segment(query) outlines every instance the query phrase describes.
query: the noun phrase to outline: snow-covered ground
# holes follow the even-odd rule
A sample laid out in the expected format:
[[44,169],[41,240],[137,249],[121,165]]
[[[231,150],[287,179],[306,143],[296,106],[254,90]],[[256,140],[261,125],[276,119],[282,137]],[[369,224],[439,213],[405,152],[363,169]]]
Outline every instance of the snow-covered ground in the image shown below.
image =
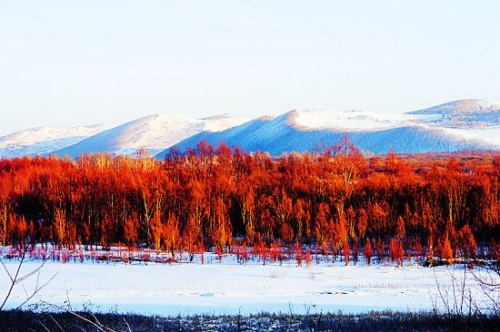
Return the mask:
[[[367,266],[362,263],[346,266],[341,262],[312,262],[311,266],[297,266],[295,261],[276,263],[248,262],[244,264],[237,263],[235,256],[224,256],[221,263],[213,254],[206,253],[203,265],[198,261],[172,264],[154,263],[117,263],[70,262],[66,263],[47,261],[38,278],[39,285],[55,276],[46,287],[42,289],[30,303],[44,301],[61,307],[70,303],[74,310],[84,309],[99,312],[109,312],[173,315],[218,314],[239,314],[248,315],[262,312],[304,314],[327,312],[365,313],[371,310],[418,311],[447,310],[441,296],[447,294],[448,304],[453,306],[461,301],[462,289],[469,297],[469,291],[478,306],[488,306],[487,300],[473,277],[460,266],[428,268],[408,263],[401,268],[389,262]],[[7,307],[16,307],[36,285],[37,277],[33,276],[14,289]],[[9,282],[7,273],[0,269],[0,300],[5,296]],[[23,266],[24,271],[29,271],[38,266],[41,262],[26,260]],[[16,260],[9,260],[4,257],[3,261],[9,270],[14,271],[18,264]],[[438,282],[441,290],[440,296],[437,287]],[[464,312],[469,312],[464,305]]]

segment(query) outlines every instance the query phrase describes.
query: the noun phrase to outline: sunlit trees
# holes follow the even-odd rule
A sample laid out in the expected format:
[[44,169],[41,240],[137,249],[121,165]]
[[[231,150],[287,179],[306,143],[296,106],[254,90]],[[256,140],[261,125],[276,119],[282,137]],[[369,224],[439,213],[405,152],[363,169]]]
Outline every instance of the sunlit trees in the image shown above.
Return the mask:
[[461,253],[460,257],[462,257],[465,259],[475,259],[476,257],[477,243],[475,239],[471,229],[468,225],[464,225],[458,233],[459,241],[458,239],[459,245],[459,249]]
[[11,208],[10,203],[10,196],[12,192],[12,181],[10,173],[5,173],[4,171],[0,171],[0,232],[0,238],[4,239],[5,244],[9,244],[7,240],[8,238],[8,232],[9,216]]
[[389,243],[389,249],[392,261],[397,262],[400,267],[403,264],[404,256],[404,250],[403,248],[401,239],[397,237],[392,237]]
[[186,251],[191,255],[191,259],[196,252],[201,242],[201,230],[199,225],[196,221],[194,217],[190,215],[182,231],[182,235],[183,246]]
[[465,219],[466,207],[467,184],[468,178],[467,174],[462,169],[455,158],[451,158],[449,162],[446,164],[445,173],[443,180],[443,185],[446,191],[447,205],[448,208],[447,213],[448,214],[447,221],[447,227],[452,227],[456,226],[456,223],[461,223]]
[[363,252],[364,256],[366,260],[366,264],[369,265],[371,264],[372,250],[371,242],[370,239],[367,239],[367,240],[364,247]]
[[159,210],[155,210],[152,217],[151,216],[149,224],[150,228],[150,232],[149,233],[155,250],[158,255],[160,252],[164,230],[164,227]]
[[449,238],[448,233],[445,233],[441,236],[438,249],[441,259],[445,260],[447,264],[451,264],[452,263],[453,255],[453,251]]
[[174,213],[171,213],[168,218],[163,230],[162,238],[165,245],[165,249],[170,252],[174,256],[175,250],[179,249],[180,236],[179,223],[178,219]]
[[417,257],[426,253],[450,259],[447,241],[453,258],[457,255],[472,258],[488,251],[482,249],[500,238],[500,157],[492,152],[479,155],[425,155],[401,156],[393,150],[386,155],[368,159],[344,136],[339,143],[311,153],[295,153],[274,157],[262,152],[250,154],[222,143],[215,148],[202,141],[194,148],[182,153],[174,148],[162,162],[149,156],[142,150],[134,157],[103,154],[82,155],[75,159],[52,157],[29,157],[0,160],[0,237],[3,244],[26,241],[53,242],[67,248],[77,243],[108,246],[124,244],[133,249],[141,245],[160,251],[185,251],[193,254],[204,248],[221,252],[230,248],[234,242],[266,248],[283,244],[293,250],[293,244],[308,245],[311,251],[342,256],[348,246],[353,258],[356,251],[370,253],[380,259],[400,259],[400,249]]
[[[317,246],[323,250],[326,254],[328,252],[327,248],[330,235],[334,231],[333,226],[333,221],[331,220],[330,211],[328,204],[320,203],[314,220],[314,229],[313,234],[316,241]],[[339,246],[341,245],[344,235],[345,234],[337,234]]]
[[138,232],[137,221],[132,216],[128,216],[126,220],[124,227],[124,235],[123,235],[125,242],[129,248],[130,249],[132,249],[136,247],[138,243]]

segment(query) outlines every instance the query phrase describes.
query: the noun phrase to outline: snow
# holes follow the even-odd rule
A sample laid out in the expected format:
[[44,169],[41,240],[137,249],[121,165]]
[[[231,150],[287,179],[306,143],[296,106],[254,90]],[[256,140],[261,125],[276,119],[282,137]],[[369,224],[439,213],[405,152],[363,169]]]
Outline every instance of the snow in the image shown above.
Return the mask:
[[152,156],[164,157],[166,150],[176,144],[181,149],[196,146],[200,139],[205,139],[214,146],[223,141],[230,146],[238,146],[249,152],[264,151],[277,156],[283,153],[312,151],[316,145],[334,145],[342,135],[347,133],[353,142],[363,151],[379,154],[387,153],[393,147],[400,153],[447,152],[463,150],[499,150],[500,104],[478,99],[465,99],[447,103],[421,110],[402,113],[370,112],[359,110],[344,111],[332,110],[306,111],[290,111],[274,118],[251,119],[225,114],[198,119],[183,115],[169,114],[156,114],[133,120],[115,127],[103,126],[68,128],[36,128],[0,137],[0,156],[9,158],[27,155],[57,154],[61,156],[69,155],[74,158],[83,153],[104,153],[134,155],[143,148]]
[[[96,312],[114,312],[164,315],[168,316],[204,314],[254,314],[262,312],[277,313],[311,314],[325,312],[365,313],[371,310],[385,310],[418,312],[444,308],[436,287],[438,281],[443,293],[452,294],[461,289],[461,280],[465,280],[465,289],[469,295],[469,288],[476,304],[482,305],[486,300],[477,283],[467,271],[465,279],[463,267],[459,266],[428,268],[412,263],[399,267],[391,263],[374,264],[367,266],[362,263],[346,266],[341,262],[313,262],[311,266],[297,266],[295,261],[276,263],[248,262],[242,265],[236,262],[235,256],[224,256],[221,263],[213,254],[205,253],[205,264],[201,264],[199,255],[192,263],[143,263],[125,264],[121,262],[110,263],[72,262],[65,263],[49,261],[41,270],[40,283],[56,277],[29,303],[39,303],[43,301],[60,306],[70,305],[75,310],[87,309]],[[15,307],[25,298],[25,290],[20,285],[14,291],[8,304],[9,309]],[[0,274],[0,298],[4,295],[9,281],[3,270]],[[40,265],[40,261],[26,261],[23,267],[26,272]],[[23,284],[29,292],[36,284],[36,278],[32,277]],[[3,259],[6,265],[12,272],[17,266],[18,261]],[[460,298],[450,298],[450,303],[456,302]]]
[[69,145],[73,145],[86,138],[100,133],[111,128],[107,125],[93,125],[95,126],[65,127],[41,127],[33,128],[13,133],[0,138],[0,157],[11,158],[26,155],[40,155],[53,152]]
[[[241,126],[232,128],[218,133],[201,133],[191,137],[177,144],[177,148],[182,151],[194,146],[202,139],[215,146],[220,142],[224,142],[229,146],[238,146],[248,152],[263,151],[275,156],[293,152],[310,152],[323,146],[335,145],[344,134],[348,134],[349,138],[361,151],[379,154],[388,153],[392,148],[398,153],[452,152],[463,150],[485,150],[500,149],[500,145],[495,143],[494,139],[498,136],[494,127],[468,128],[453,132],[436,122],[436,118],[441,119],[441,115],[427,114],[398,114],[371,113],[359,111],[348,112],[330,111],[314,111],[308,112],[292,111],[272,119],[255,120]],[[468,130],[473,130],[477,132],[477,137],[467,137]],[[157,158],[162,159],[168,151],[157,154]],[[484,139],[483,131],[493,139],[489,140]]]
[[88,138],[76,144],[55,152],[62,155],[66,154],[75,157],[82,153],[97,152],[104,152],[129,155],[135,155],[139,149],[146,149],[150,155],[154,155],[167,148],[187,138],[203,131],[221,131],[242,124],[248,119],[227,115],[225,115],[203,119],[198,119],[182,115],[168,115],[156,114],[137,119],[108,130],[97,135]]
[[500,102],[498,101],[490,101],[479,99],[477,100],[475,100],[478,105],[481,109],[500,109]]
[[498,126],[493,126],[481,129],[468,129],[448,128],[444,128],[445,131],[460,137],[463,137],[470,140],[481,140],[487,143],[495,145],[500,148],[500,125]]
[[141,148],[147,149],[152,155],[156,154],[164,149],[171,146],[185,138],[191,136],[204,130],[215,132],[224,130],[241,124],[247,121],[247,119],[225,115],[217,116],[204,119],[197,119],[181,115],[153,115],[137,120],[124,127],[118,145],[122,148],[115,152],[120,153],[131,154],[127,151],[131,148],[135,151]]
[[299,127],[303,128],[325,130],[325,129],[336,130],[359,131],[370,131],[393,128],[409,126],[415,125],[415,122],[420,121],[424,118],[428,120],[433,120],[437,116],[429,116],[376,112],[354,111],[347,111],[325,110],[326,111],[300,112],[296,119],[296,123]]
[[251,120],[250,119],[231,115],[229,114],[222,114],[224,115],[215,116],[201,119],[204,123],[204,130],[210,132],[219,132],[235,127],[239,126]]

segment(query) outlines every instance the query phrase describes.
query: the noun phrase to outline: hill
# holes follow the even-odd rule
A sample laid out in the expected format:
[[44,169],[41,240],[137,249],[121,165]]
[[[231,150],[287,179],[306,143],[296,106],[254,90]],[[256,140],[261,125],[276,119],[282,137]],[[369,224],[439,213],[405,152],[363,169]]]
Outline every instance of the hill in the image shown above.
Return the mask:
[[230,146],[238,146],[248,152],[263,151],[275,156],[294,151],[300,152],[311,151],[336,143],[346,133],[352,142],[365,153],[384,154],[393,149],[399,153],[452,152],[463,150],[500,150],[500,104],[476,99],[465,99],[442,104],[425,109],[401,113],[368,112],[359,110],[349,111],[328,110],[314,111],[291,111],[275,117],[265,116],[254,119],[249,119],[226,114],[199,119],[181,115],[149,115],[117,126],[101,125],[87,127],[59,128],[40,127],[17,132],[0,138],[0,157],[8,158],[26,156],[55,154],[74,158],[83,153],[104,153],[133,155],[142,149],[162,160],[173,146],[182,151],[195,146],[202,139],[215,146],[222,142]]

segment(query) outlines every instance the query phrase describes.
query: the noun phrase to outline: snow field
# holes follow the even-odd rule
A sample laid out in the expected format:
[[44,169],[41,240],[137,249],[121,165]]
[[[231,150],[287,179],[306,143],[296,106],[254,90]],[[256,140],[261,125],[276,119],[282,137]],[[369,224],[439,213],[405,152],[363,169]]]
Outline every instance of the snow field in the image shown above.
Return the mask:
[[[71,305],[73,310],[90,310],[96,312],[115,312],[165,316],[213,314],[247,315],[263,312],[278,313],[311,314],[324,312],[364,313],[374,310],[410,311],[415,312],[447,309],[442,300],[443,294],[447,299],[449,306],[461,300],[460,291],[464,289],[473,296],[474,303],[480,306],[487,306],[487,299],[472,276],[460,266],[428,268],[415,264],[398,267],[390,263],[367,266],[363,264],[345,266],[343,262],[330,263],[313,261],[312,266],[297,266],[294,261],[273,264],[251,261],[245,264],[238,264],[234,255],[224,256],[220,263],[214,254],[205,253],[205,265],[200,262],[167,264],[157,263],[140,264],[76,262],[63,263],[48,261],[42,269],[38,281],[40,285],[55,276],[29,303],[36,304],[42,301],[59,306]],[[37,278],[33,276],[14,289],[7,307],[13,308],[22,303],[28,293],[36,286]],[[0,275],[0,296],[3,300],[9,284],[8,276],[2,268]],[[40,261],[26,260],[22,269],[27,272],[39,266]],[[3,259],[9,271],[14,271],[20,261]],[[437,282],[441,291],[440,295],[437,286]]]

